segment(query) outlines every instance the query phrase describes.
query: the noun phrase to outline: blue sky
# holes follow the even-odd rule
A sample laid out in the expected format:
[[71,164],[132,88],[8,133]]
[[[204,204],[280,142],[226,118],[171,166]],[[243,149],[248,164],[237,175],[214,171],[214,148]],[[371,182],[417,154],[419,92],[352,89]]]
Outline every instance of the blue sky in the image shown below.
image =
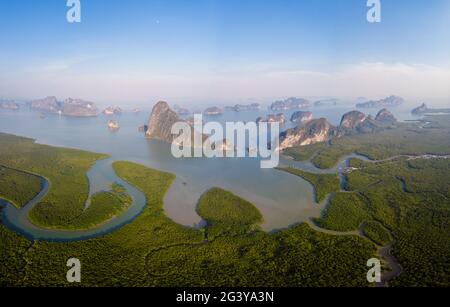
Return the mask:
[[[396,90],[394,81],[407,74],[408,83],[417,82],[422,86],[414,90],[410,96],[426,97],[434,93],[438,97],[450,97],[448,88],[450,63],[450,0],[382,0],[382,23],[372,25],[366,21],[366,0],[166,0],[160,1],[142,0],[82,0],[82,23],[70,25],[66,20],[66,0],[0,0],[0,96],[29,96],[49,94],[69,96],[84,95],[93,100],[129,100],[142,101],[155,98],[190,99],[240,99],[300,95],[315,95],[382,96]],[[365,76],[365,83],[377,83],[368,90],[364,87],[355,91],[351,80],[359,80]],[[404,95],[409,85],[399,82],[398,91]]]

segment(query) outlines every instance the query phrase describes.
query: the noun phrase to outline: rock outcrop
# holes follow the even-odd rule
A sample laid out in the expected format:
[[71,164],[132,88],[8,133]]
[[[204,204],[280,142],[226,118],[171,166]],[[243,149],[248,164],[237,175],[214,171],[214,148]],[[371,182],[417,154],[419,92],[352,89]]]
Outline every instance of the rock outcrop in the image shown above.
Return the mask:
[[31,109],[42,112],[49,113],[57,113],[61,111],[62,104],[58,102],[57,98],[54,96],[49,96],[43,99],[39,99],[31,101],[30,104]]
[[62,115],[72,117],[94,117],[98,116],[99,113],[98,109],[93,102],[90,102],[79,99],[75,99],[69,98],[64,101],[64,104],[62,110]]
[[0,102],[0,109],[9,110],[13,110],[15,111],[20,109],[20,105],[16,103],[13,101],[4,101]]
[[398,106],[404,103],[404,99],[398,96],[396,96],[392,95],[384,99],[373,101],[368,101],[363,103],[359,103],[355,106],[358,108],[376,108],[393,107]]
[[116,131],[120,129],[120,126],[118,121],[114,120],[109,120],[108,123],[108,128],[112,131]]
[[352,111],[343,115],[340,125],[340,129],[343,130],[351,129],[352,130],[354,129],[367,119],[366,115],[364,113],[357,111]]
[[[171,109],[167,102],[161,101],[154,106],[151,114],[148,125],[147,124],[146,138],[152,139],[156,139],[168,143],[173,143],[176,138],[181,146],[181,143],[185,144],[190,141],[191,147],[195,147],[194,138],[200,138],[204,143],[207,137],[194,129],[188,122],[183,120],[179,118],[175,111]],[[177,135],[172,135],[172,126],[180,122],[186,123],[190,127],[191,131],[191,140],[183,139],[179,139]]]
[[120,115],[122,113],[122,109],[120,107],[116,106],[110,106],[105,109],[104,109],[102,113],[107,116],[118,115]]
[[311,120],[302,125],[292,129],[290,129],[280,134],[280,151],[290,147],[303,146],[328,141],[334,138],[338,138],[351,135],[372,133],[381,131],[395,127],[397,123],[397,120],[388,110],[384,109],[380,111],[375,119],[371,116],[367,116],[363,113],[358,111],[352,111],[345,114],[343,116],[339,127],[334,127],[324,118]]
[[420,116],[420,115],[433,114],[450,114],[450,108],[428,108],[428,107],[425,103],[420,106],[412,110],[412,114]]
[[413,109],[412,112],[413,115],[422,115],[426,113],[427,113],[428,108],[426,104],[424,102],[422,105],[418,107]]
[[257,118],[256,121],[257,123],[261,122],[266,123],[274,123],[285,124],[287,120],[286,119],[285,115],[282,113],[278,114],[271,114],[264,118],[262,117]]
[[151,114],[146,134],[146,138],[155,139],[171,143],[173,141],[174,137],[171,132],[172,127],[175,123],[183,121],[178,117],[175,111],[170,108],[167,102],[161,101],[154,106]]
[[283,111],[287,110],[298,109],[308,107],[310,106],[310,102],[308,100],[301,98],[292,97],[285,100],[283,100],[277,101],[272,104],[270,108],[273,111]]
[[242,104],[238,104],[234,106],[228,106],[224,108],[228,111],[242,112],[249,111],[257,111],[261,109],[261,107],[259,103],[251,103],[253,104],[248,104],[246,105]]
[[302,124],[307,122],[313,119],[313,114],[310,112],[301,111],[297,111],[296,113],[295,111],[291,117],[291,121],[295,123]]
[[383,125],[390,126],[396,126],[398,122],[394,115],[388,110],[386,109],[381,109],[383,110],[379,111],[375,118],[375,121],[382,123]]
[[316,107],[321,107],[336,106],[338,102],[338,100],[336,99],[326,99],[324,100],[320,100],[315,102],[314,105]]
[[211,116],[215,116],[223,114],[223,110],[217,107],[209,107],[211,108],[207,108],[203,113],[204,115]]
[[332,137],[336,135],[336,128],[331,125],[324,117],[319,119],[314,119],[306,123],[305,125],[296,127],[296,128],[288,130],[280,134],[280,150],[292,147],[309,145],[317,143],[329,141]]

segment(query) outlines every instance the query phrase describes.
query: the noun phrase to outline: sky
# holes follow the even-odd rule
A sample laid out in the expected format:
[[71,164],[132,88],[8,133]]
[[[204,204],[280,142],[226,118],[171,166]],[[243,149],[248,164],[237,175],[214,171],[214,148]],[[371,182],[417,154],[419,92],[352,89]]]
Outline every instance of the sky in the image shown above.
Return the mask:
[[0,0],[0,97],[27,99],[55,95],[62,100],[70,96],[103,103],[137,104],[162,99],[184,104],[224,101],[262,101],[292,96],[327,96],[379,98],[393,94],[412,99],[450,99],[450,0],[381,0],[381,23],[369,23],[366,18],[368,8],[365,0],[129,0],[81,0],[81,23],[68,23],[66,0]]

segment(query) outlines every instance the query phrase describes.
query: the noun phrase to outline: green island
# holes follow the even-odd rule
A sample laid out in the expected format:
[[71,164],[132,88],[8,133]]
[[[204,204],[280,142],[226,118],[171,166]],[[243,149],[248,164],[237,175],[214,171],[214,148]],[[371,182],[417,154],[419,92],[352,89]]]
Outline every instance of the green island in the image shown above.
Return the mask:
[[[375,163],[353,160],[349,164],[354,168],[345,174],[345,191],[340,191],[339,179],[324,179],[323,175],[291,172],[306,179],[315,186],[318,200],[330,195],[330,200],[321,217],[314,221],[323,229],[345,232],[354,230],[357,234],[335,235],[317,230],[304,223],[273,233],[266,233],[259,228],[263,217],[252,204],[231,193],[218,188],[207,191],[198,202],[198,213],[208,224],[202,229],[194,229],[181,226],[167,217],[163,209],[164,196],[175,179],[174,175],[125,161],[115,162],[113,168],[118,176],[144,193],[148,202],[144,210],[133,222],[113,232],[94,239],[77,242],[60,242],[30,241],[0,224],[0,269],[0,286],[74,286],[66,282],[66,259],[77,257],[83,264],[82,286],[334,286],[366,287],[367,260],[376,256],[381,245],[392,244],[394,254],[404,271],[389,282],[389,286],[450,286],[450,268],[447,263],[450,256],[450,159],[435,157],[403,157],[388,159],[395,156],[431,154],[448,155],[450,151],[450,117],[437,117],[430,129],[422,129],[409,124],[399,129],[371,135],[348,137],[325,144],[305,147],[319,167],[335,165],[338,159],[347,153],[357,152],[373,159],[386,160]],[[31,212],[32,222],[46,227],[65,228],[95,224],[125,210],[129,197],[117,185],[110,191],[97,195],[85,213],[85,207],[88,191],[86,172],[102,155],[35,144],[32,140],[0,134],[0,165],[9,170],[19,170],[45,177],[51,185],[48,194]],[[23,184],[24,176],[8,170],[0,179],[15,185],[15,190],[0,191],[0,198],[12,200],[19,206],[38,192],[37,183]],[[109,212],[104,212],[101,205],[113,198],[115,205]]]

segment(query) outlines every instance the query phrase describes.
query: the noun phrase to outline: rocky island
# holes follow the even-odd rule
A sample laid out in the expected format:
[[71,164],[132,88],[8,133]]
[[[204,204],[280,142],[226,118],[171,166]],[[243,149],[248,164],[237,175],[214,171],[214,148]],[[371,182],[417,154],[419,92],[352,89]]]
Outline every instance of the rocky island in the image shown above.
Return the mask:
[[211,108],[207,108],[203,113],[204,115],[211,116],[216,116],[221,115],[223,114],[223,110],[217,107],[209,107]]
[[314,102],[314,105],[315,107],[336,106],[338,102],[338,99],[323,99],[325,100],[321,100]]
[[269,114],[266,118],[260,117],[256,119],[256,123],[261,123],[259,122],[266,123],[274,123],[285,124],[287,120],[286,119],[285,115],[282,113],[278,114]]
[[120,129],[120,126],[118,121],[114,120],[109,120],[108,122],[108,126],[109,130],[114,131],[116,131]]
[[190,111],[188,109],[181,107],[177,105],[176,104],[173,108],[176,113],[180,116],[186,116],[190,115]]
[[118,115],[120,115],[122,113],[122,109],[120,107],[116,106],[110,106],[105,109],[104,109],[102,113],[107,116]]
[[301,98],[292,97],[285,100],[282,100],[274,102],[269,108],[273,111],[281,111],[297,109],[308,107],[310,106],[310,102],[308,100]]
[[372,133],[396,127],[397,121],[393,115],[386,109],[382,109],[377,115],[374,120],[371,116],[367,116],[363,113],[358,111],[352,111],[343,115],[340,125],[336,127],[331,124],[324,118],[310,120],[306,124],[286,131],[280,134],[280,151],[291,147],[300,146],[304,146],[322,142],[326,142],[332,139],[350,135]]
[[[159,140],[168,143],[172,143],[178,136],[172,134],[172,127],[175,123],[182,122],[188,124],[191,128],[191,142],[194,136],[198,136],[204,140],[206,139],[206,136],[202,135],[198,132],[186,121],[179,118],[175,111],[171,109],[168,103],[164,101],[159,101],[154,107],[151,114],[148,125],[146,127],[146,138]],[[180,146],[182,142],[188,140],[180,140]]]
[[80,99],[75,99],[69,98],[64,101],[64,102],[62,110],[62,114],[63,116],[74,117],[94,117],[98,116],[98,110],[94,103],[92,102],[85,101]]
[[238,104],[234,106],[231,106],[225,107],[225,110],[230,111],[240,112],[251,111],[258,111],[261,109],[261,105],[258,103],[254,103],[250,104],[245,104],[247,105],[242,104]]
[[14,102],[15,101],[0,101],[0,109],[9,110],[13,110],[15,111],[20,109],[20,105],[19,104]]
[[392,95],[386,98],[379,100],[374,100],[361,103],[359,103],[355,106],[358,108],[376,108],[391,107],[395,107],[400,105],[404,103],[406,101],[401,97]]
[[29,103],[30,109],[44,113],[48,113],[59,114],[64,116],[73,117],[93,117],[98,116],[98,110],[94,103],[86,101],[80,99],[76,99],[68,98],[63,102],[59,102],[55,96],[48,96],[47,98],[34,100]]
[[450,114],[450,108],[445,108],[441,109],[437,108],[436,109],[430,108],[424,103],[422,105],[412,110],[412,114],[415,115],[419,116],[429,114]]
[[300,111],[296,111],[298,112],[294,112],[291,117],[291,121],[295,123],[302,124],[307,122],[313,119],[313,114],[310,112]]
[[57,113],[61,111],[62,103],[58,102],[57,98],[54,96],[48,96],[48,97],[41,99],[37,99],[30,102],[30,108],[37,111],[48,113]]

